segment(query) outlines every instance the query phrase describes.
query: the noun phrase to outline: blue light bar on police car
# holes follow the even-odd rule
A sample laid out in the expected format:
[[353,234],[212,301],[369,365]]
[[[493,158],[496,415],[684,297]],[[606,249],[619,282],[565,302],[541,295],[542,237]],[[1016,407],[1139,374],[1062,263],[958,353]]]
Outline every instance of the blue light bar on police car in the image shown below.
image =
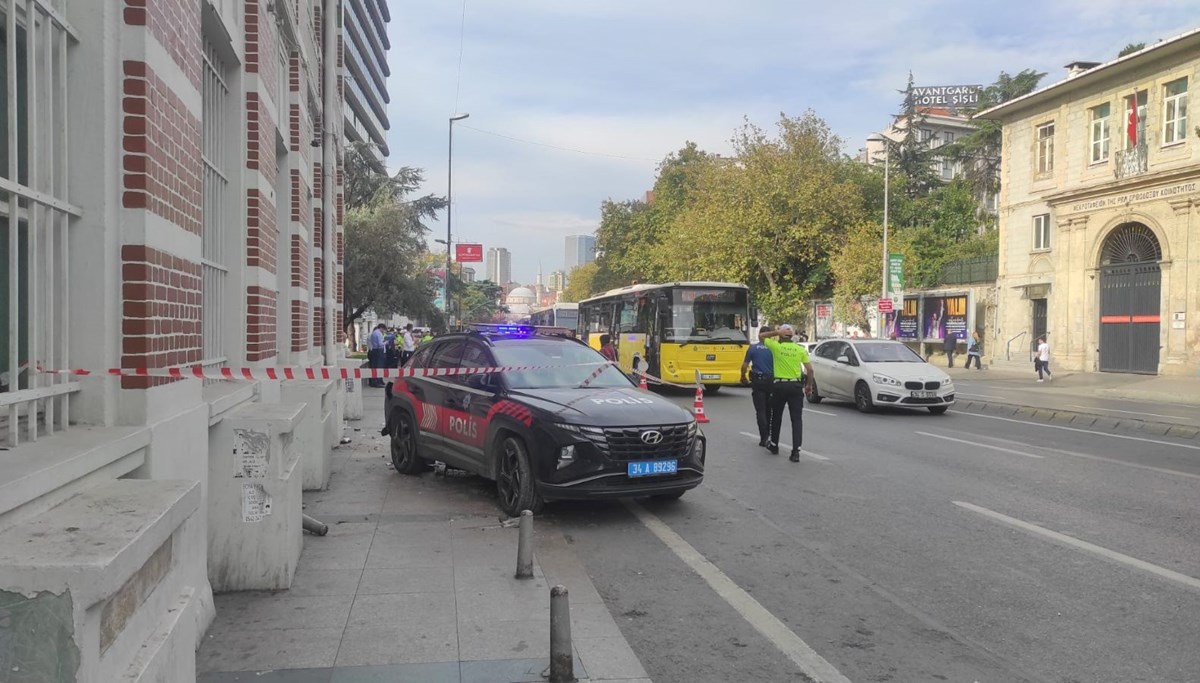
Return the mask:
[[525,336],[535,334],[536,328],[532,326],[507,324],[494,324],[474,323],[470,327],[476,331],[486,333],[508,335],[518,335]]

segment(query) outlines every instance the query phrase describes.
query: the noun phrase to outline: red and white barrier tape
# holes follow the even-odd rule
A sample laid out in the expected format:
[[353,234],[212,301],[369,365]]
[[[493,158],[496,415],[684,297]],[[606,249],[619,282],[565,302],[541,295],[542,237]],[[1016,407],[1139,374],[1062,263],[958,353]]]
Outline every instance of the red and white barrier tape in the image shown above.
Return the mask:
[[[351,368],[320,366],[316,367],[206,368],[199,366],[155,369],[143,368],[111,368],[100,370],[80,369],[49,369],[37,366],[38,373],[80,376],[163,377],[180,379],[277,380],[379,379],[409,377],[441,377],[531,371],[575,367],[593,367],[594,363],[582,364],[486,367],[467,368]],[[599,375],[611,363],[604,363],[599,366],[587,382]]]
[[664,385],[672,386],[692,390],[699,384],[699,380],[694,384],[688,385],[671,382],[658,377],[656,377],[638,369],[633,369],[632,372],[636,375],[644,376],[648,382]]

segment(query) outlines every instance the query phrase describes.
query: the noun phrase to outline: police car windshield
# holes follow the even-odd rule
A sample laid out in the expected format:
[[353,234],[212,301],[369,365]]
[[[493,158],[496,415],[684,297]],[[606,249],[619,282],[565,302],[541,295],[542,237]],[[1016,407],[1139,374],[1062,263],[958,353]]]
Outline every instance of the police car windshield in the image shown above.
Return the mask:
[[[598,352],[582,344],[573,341],[530,338],[497,340],[492,350],[499,366],[558,366],[545,369],[502,373],[503,380],[513,389],[528,389],[577,387],[587,380],[606,361]],[[631,381],[614,367],[601,373],[588,383],[588,387],[620,387],[631,386]]]

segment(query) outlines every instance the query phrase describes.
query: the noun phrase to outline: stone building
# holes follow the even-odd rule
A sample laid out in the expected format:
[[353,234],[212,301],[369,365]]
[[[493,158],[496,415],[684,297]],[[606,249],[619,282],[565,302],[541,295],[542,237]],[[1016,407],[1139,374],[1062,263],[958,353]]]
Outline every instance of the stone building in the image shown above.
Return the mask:
[[[288,587],[300,552],[300,489],[325,486],[344,388],[336,381],[228,381],[106,374],[105,369],[250,368],[336,364],[340,353],[343,243],[340,153],[344,116],[339,2],[329,0],[0,0],[0,79],[7,81],[0,113],[0,251],[0,441],[0,642],[0,663],[33,681],[194,680],[194,650],[214,615],[212,591]],[[42,373],[42,369],[89,368],[91,376]]]
[[1200,368],[1200,137],[1196,117],[1188,112],[1200,75],[1200,30],[1195,30],[1103,64],[1074,62],[1066,79],[979,114],[1003,122],[1002,190],[999,221],[998,338],[1010,348],[1020,349],[1023,361],[1037,336],[1048,333],[1055,364],[1065,370],[1195,375]]

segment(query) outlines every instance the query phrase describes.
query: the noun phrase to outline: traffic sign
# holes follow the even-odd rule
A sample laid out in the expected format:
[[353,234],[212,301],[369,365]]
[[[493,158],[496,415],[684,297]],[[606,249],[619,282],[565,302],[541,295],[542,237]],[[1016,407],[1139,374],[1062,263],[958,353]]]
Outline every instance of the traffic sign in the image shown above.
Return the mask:
[[881,313],[889,313],[893,312],[893,299],[880,299],[878,302],[878,311]]

